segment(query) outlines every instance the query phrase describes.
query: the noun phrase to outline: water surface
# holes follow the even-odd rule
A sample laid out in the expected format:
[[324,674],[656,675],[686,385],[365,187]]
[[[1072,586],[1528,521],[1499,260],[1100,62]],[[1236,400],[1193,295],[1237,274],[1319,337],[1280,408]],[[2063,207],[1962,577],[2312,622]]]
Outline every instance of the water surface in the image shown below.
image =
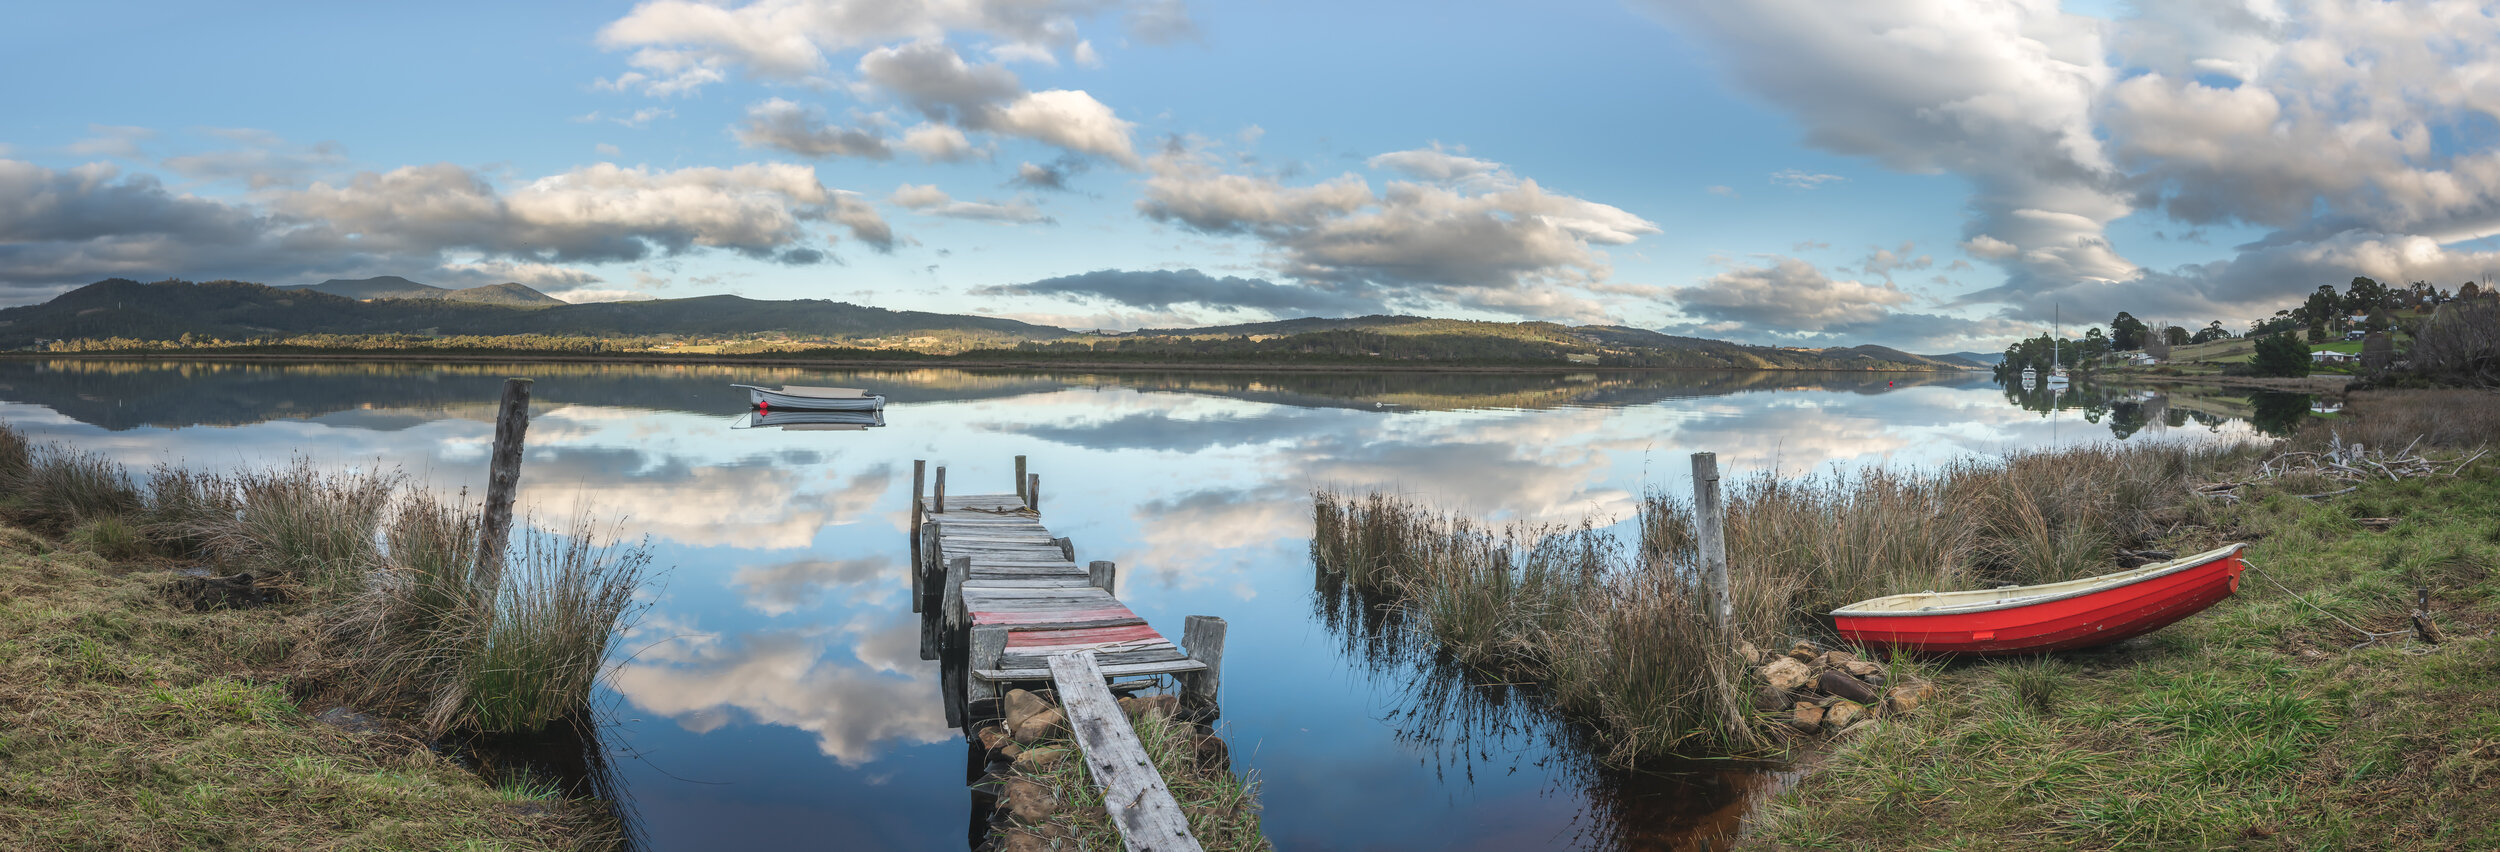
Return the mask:
[[[161,462],[215,469],[277,465],[298,457],[329,465],[401,468],[428,489],[482,489],[498,386],[506,375],[537,379],[520,495],[523,509],[553,526],[586,506],[649,538],[657,566],[669,566],[603,695],[606,757],[648,848],[965,848],[967,832],[966,747],[944,721],[935,662],[921,661],[906,569],[911,460],[947,465],[955,492],[1007,492],[1012,455],[1025,454],[1042,477],[1045,522],[1076,542],[1079,560],[1117,560],[1123,600],[1169,635],[1192,613],[1230,621],[1222,701],[1236,764],[1264,782],[1265,826],[1281,848],[1381,849],[1680,848],[1735,827],[1747,796],[1779,780],[1758,772],[1626,771],[1601,767],[1525,693],[1460,686],[1426,660],[1372,639],[1315,585],[1307,554],[1312,488],[1388,489],[1492,520],[1628,519],[1644,490],[1686,491],[1687,453],[1714,450],[1727,473],[1809,474],[1866,465],[1923,465],[2022,448],[2118,439],[2235,440],[2304,416],[2306,404],[2089,390],[2056,395],[1998,387],[1980,373],[1118,374],[564,365],[267,364],[0,360],[0,421],[143,468]],[[746,402],[728,383],[864,386],[889,396],[886,427],[848,433],[730,429]]]

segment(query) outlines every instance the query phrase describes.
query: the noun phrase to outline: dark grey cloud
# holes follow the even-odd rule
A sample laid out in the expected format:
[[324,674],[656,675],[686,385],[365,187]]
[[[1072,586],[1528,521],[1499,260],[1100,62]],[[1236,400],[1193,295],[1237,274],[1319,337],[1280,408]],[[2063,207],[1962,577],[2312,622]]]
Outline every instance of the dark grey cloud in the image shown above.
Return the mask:
[[892,158],[892,148],[882,136],[872,131],[830,125],[821,108],[775,98],[749,107],[745,123],[732,131],[742,145],[751,148],[770,148],[814,158],[845,157],[884,160]]
[[1020,284],[996,285],[975,290],[981,295],[1038,295],[1078,300],[1095,299],[1146,310],[1168,310],[1179,305],[1194,305],[1225,312],[1256,310],[1278,315],[1342,316],[1384,312],[1385,307],[1378,299],[1318,285],[1281,284],[1261,279],[1211,276],[1195,269],[1165,270],[1128,270],[1106,269]]

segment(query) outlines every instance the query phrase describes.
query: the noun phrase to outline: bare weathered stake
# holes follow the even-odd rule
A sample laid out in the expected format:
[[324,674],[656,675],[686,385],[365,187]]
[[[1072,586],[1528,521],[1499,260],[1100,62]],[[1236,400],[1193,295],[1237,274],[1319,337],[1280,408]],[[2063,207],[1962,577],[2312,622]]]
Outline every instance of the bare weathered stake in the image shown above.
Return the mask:
[[949,630],[959,629],[970,620],[964,608],[963,585],[970,572],[970,556],[952,558],[947,561],[943,582],[945,590],[942,613]]
[[2412,622],[2418,640],[2428,644],[2440,644],[2444,639],[2442,632],[2433,620],[2429,605],[2429,590],[2425,587],[2417,588],[2417,609],[2412,615]]
[[967,706],[980,701],[1000,697],[1001,693],[997,684],[979,676],[976,670],[997,668],[1004,657],[1009,630],[1003,625],[976,626],[972,630],[966,677],[966,698]]
[[1728,563],[1724,530],[1725,509],[1721,499],[1720,477],[1714,453],[1704,452],[1691,454],[1695,496],[1696,535],[1706,593],[1705,601],[1713,625],[1720,634],[1722,647],[1734,647],[1736,630],[1729,590]]
[[500,578],[505,550],[508,544],[528,418],[528,406],[533,379],[509,377],[504,384],[495,428],[495,441],[490,458],[490,468],[476,569],[482,578]]
[[941,465],[936,468],[934,483],[934,503],[932,511],[942,515],[945,511],[946,479],[946,467]]
[[1089,563],[1088,574],[1089,585],[1115,595],[1117,566],[1114,562],[1097,560]]
[[1129,852],[1199,852],[1202,848],[1189,831],[1187,819],[1145,751],[1133,728],[1105,685],[1105,676],[1090,651],[1052,655],[1048,664],[1054,688],[1067,715],[1069,728],[1099,788],[1107,810]]
[[1039,510],[1039,474],[1028,474],[1026,481],[1024,495],[1026,508],[1038,514]]
[[1072,540],[1067,537],[1058,537],[1053,539],[1053,543],[1059,548],[1064,559],[1071,562],[1075,561]]
[[1014,478],[1013,483],[1016,495],[1021,498],[1030,498],[1025,489],[1027,472],[1027,457],[1023,455],[1016,455],[1013,460]]
[[923,522],[926,465],[926,461],[915,459],[913,465],[912,500],[910,518],[910,528],[914,535],[915,555],[917,552],[917,534]]
[[1220,617],[1193,615],[1185,619],[1182,646],[1190,658],[1206,665],[1204,670],[1179,676],[1183,682],[1182,698],[1185,704],[1197,707],[1212,707],[1216,705],[1220,682],[1221,664],[1227,622]]

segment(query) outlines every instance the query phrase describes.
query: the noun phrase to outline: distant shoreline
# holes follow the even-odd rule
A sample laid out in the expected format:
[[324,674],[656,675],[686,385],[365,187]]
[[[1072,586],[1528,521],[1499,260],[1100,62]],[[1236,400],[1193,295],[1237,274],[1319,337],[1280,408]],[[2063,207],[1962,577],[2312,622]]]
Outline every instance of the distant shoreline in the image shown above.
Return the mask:
[[838,359],[721,355],[515,353],[503,354],[403,353],[353,351],[316,353],[132,352],[11,352],[0,352],[0,360],[193,361],[444,363],[449,364],[510,363],[617,363],[621,364],[916,369],[934,368],[1151,372],[1195,371],[1218,372],[1584,373],[1705,372],[1877,373],[1915,375],[1981,372],[1977,370],[1771,367],[1639,367],[1568,364],[1463,364],[1391,362],[1305,363],[1172,361],[1168,362],[1115,362],[1000,359],[952,360],[942,356],[923,359]]

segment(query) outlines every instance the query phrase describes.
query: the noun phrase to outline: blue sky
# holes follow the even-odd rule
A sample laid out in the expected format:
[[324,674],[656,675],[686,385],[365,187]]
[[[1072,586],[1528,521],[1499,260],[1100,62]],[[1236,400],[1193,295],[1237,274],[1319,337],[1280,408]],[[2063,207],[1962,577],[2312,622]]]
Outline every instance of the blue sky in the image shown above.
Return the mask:
[[2353,274],[2454,285],[2498,268],[2500,153],[2494,146],[2500,30],[2481,7],[2384,2],[2107,4],[1883,0],[1836,9],[1802,0],[1750,3],[1414,4],[777,0],[709,5],[668,0],[638,4],[262,4],[241,12],[152,3],[55,4],[14,11],[0,49],[0,305],[25,304],[103,277],[239,278],[283,285],[389,273],[455,287],[515,279],[572,300],[734,294],[1005,315],[1075,327],[1131,328],[1381,311],[1625,324],[1757,342],[1995,349],[2059,312],[2081,324],[2127,309],[2149,318],[2240,323]]

